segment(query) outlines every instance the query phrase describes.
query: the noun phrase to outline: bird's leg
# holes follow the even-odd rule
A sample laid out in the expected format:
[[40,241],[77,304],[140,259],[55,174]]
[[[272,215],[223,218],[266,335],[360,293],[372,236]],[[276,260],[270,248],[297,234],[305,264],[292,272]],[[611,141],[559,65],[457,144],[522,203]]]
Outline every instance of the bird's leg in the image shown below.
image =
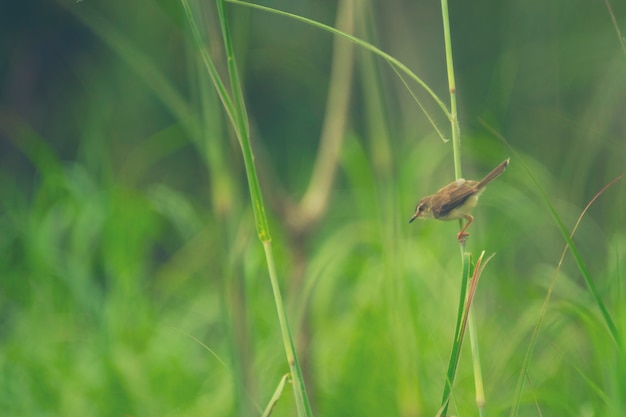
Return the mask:
[[467,222],[460,232],[458,233],[457,237],[458,241],[465,240],[465,237],[469,236],[469,233],[464,232],[473,221],[473,216],[472,216],[468,214],[463,217],[467,220]]

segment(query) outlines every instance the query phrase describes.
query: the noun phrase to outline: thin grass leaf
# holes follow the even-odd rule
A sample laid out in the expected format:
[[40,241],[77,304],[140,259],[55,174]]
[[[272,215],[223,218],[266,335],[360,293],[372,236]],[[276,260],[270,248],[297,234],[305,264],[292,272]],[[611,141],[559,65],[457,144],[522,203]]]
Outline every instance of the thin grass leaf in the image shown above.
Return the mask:
[[268,241],[263,243],[270,278],[282,335],[283,343],[291,373],[296,405],[299,416],[312,416],[312,414],[306,391],[300,366],[296,354],[295,346],[293,340],[286,316],[278,282],[276,269],[273,255],[271,242]]
[[[225,15],[223,0],[218,0],[217,4],[228,66],[228,71],[231,89],[233,95],[231,103],[233,113],[231,120],[234,125],[243,155],[249,189],[253,205],[253,211],[255,219],[257,231],[259,238],[263,243],[271,241],[268,222],[264,207],[262,195],[254,162],[254,158],[250,142],[248,118],[242,91],[241,84],[236,66],[236,60],[233,51],[228,21]],[[215,67],[212,63],[211,67],[216,71]],[[182,0],[184,3],[188,0]]]
[[421,102],[417,97],[407,82],[395,66],[390,65],[401,81],[405,86],[407,90],[414,100],[418,105],[426,117],[433,128],[444,143],[450,142],[441,131],[438,127],[432,116],[428,112]]
[[186,336],[194,341],[201,346],[211,354],[224,368],[228,370],[230,369],[217,353],[206,344],[196,337],[182,329],[172,326],[171,328],[176,331]]
[[[474,267],[471,281],[469,278],[471,259],[471,254],[466,252],[464,258],[468,261],[463,264],[464,278],[461,289],[461,299],[459,303],[459,314],[457,318],[456,336],[453,345],[453,349],[451,354],[442,403],[443,416],[447,414],[447,410],[452,387],[455,377],[465,332],[468,326],[468,322],[471,316],[470,314],[473,298],[480,278],[486,266],[495,254],[493,254],[483,261],[485,253],[483,250]],[[469,284],[469,292],[466,290]],[[467,293],[467,298],[464,297]]]
[[470,339],[470,343],[472,355],[472,363],[474,375],[475,394],[476,402],[479,412],[479,416],[484,416],[485,410],[485,396],[480,357],[480,351],[478,343],[477,330],[474,316],[473,309],[469,309],[469,320],[468,320]]
[[261,417],[270,417],[271,414],[278,401],[282,395],[283,390],[286,382],[289,377],[289,374],[285,374],[281,379],[266,408]]
[[476,402],[479,412],[479,416],[484,416],[485,412],[485,397],[480,358],[476,325],[474,317],[473,311],[470,307],[480,278],[490,260],[495,256],[495,253],[491,255],[483,262],[481,261],[484,256],[485,252],[483,251],[480,256],[477,263],[471,285],[468,299],[466,315],[468,318],[468,322],[470,338],[470,342],[472,355],[472,363],[474,374],[474,378],[476,394]]
[[203,62],[220,98],[221,101],[234,129],[236,130],[237,137],[239,138],[239,134],[237,130],[238,126],[239,126],[235,118],[236,116],[234,106],[227,90],[215,66],[208,50],[205,46],[190,6],[188,0],[181,0],[182,5],[196,45],[200,53]]
[[235,114],[241,137],[244,138],[249,138],[249,128],[248,117],[236,63],[236,59],[233,51],[228,22],[225,13],[223,1],[217,1],[217,6],[219,19],[222,30],[223,39],[227,60],[227,64],[231,90],[232,94],[232,99],[236,110]]
[[458,307],[455,335],[448,365],[442,398],[442,402],[441,415],[446,415],[452,388],[460,355],[462,340],[464,332],[462,328],[464,320],[464,309],[466,301],[467,285],[470,275],[470,271],[471,255],[468,253],[464,253],[463,260],[463,266],[461,278],[460,293]]

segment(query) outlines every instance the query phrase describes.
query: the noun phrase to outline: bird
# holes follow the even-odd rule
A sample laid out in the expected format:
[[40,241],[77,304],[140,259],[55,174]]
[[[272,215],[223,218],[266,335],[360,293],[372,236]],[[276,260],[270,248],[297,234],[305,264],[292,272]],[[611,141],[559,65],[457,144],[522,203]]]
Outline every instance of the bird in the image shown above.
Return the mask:
[[464,218],[467,222],[460,232],[456,235],[459,241],[464,241],[469,234],[465,232],[474,219],[470,212],[476,206],[479,196],[485,190],[486,185],[503,173],[509,164],[510,157],[497,166],[480,181],[466,180],[461,178],[441,188],[434,194],[422,198],[416,205],[415,212],[408,222],[411,223],[417,218],[424,219],[436,219],[448,221],[462,219]]

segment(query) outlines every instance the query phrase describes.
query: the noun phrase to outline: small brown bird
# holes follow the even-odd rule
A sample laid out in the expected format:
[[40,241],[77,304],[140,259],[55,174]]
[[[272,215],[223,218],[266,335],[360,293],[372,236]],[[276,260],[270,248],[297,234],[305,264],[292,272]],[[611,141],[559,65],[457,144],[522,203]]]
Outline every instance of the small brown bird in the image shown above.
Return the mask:
[[473,218],[470,214],[471,209],[475,207],[479,197],[486,185],[500,175],[508,166],[510,158],[502,162],[480,181],[476,181],[460,179],[453,182],[445,186],[432,195],[422,198],[417,205],[414,214],[409,221],[409,223],[413,222],[416,218],[427,219],[432,218],[449,221],[464,218],[468,221],[456,237],[460,241],[469,235],[465,231],[472,222]]

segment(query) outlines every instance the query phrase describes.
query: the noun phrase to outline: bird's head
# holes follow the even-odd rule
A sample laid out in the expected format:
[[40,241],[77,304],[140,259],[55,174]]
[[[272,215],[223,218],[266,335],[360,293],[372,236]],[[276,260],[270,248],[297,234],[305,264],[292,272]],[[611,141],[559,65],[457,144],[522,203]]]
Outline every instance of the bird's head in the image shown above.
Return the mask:
[[434,217],[431,208],[431,204],[432,196],[428,196],[419,201],[415,209],[415,213],[414,214],[409,221],[409,223],[413,222],[416,218],[420,218],[425,219],[432,218]]

